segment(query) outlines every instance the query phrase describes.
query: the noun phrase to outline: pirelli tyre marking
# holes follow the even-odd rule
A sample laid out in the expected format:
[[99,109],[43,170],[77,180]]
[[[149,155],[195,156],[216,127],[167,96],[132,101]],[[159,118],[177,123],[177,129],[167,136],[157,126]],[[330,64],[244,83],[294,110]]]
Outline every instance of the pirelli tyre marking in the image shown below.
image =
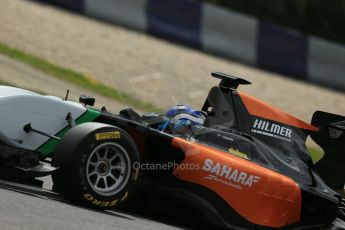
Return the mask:
[[112,201],[102,201],[95,198],[89,193],[86,193],[83,195],[85,199],[89,201],[93,204],[97,206],[104,207],[111,207],[117,205],[119,202],[120,201],[122,202],[127,199],[128,195],[128,191],[126,191],[124,195],[119,199],[116,199]]
[[110,207],[114,206],[118,203],[118,199],[111,201],[107,202],[99,200],[98,200],[91,195],[92,194],[87,193],[83,195],[85,199],[89,201],[93,204],[97,206],[104,207]]
[[120,139],[121,137],[121,135],[119,131],[113,131],[111,132],[104,132],[95,134],[95,137],[96,141],[105,140],[116,139]]
[[126,193],[124,195],[121,199],[121,201],[124,201],[128,196],[128,191],[126,191]]

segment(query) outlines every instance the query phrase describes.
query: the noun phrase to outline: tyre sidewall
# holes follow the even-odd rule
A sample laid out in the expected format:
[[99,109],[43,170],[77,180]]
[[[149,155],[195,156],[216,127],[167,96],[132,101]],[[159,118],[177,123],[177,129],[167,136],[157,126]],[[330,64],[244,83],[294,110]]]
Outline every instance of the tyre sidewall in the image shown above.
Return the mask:
[[[64,168],[69,175],[64,175],[71,177],[69,181],[71,181],[70,186],[72,190],[74,198],[81,204],[94,208],[105,209],[124,205],[124,204],[135,188],[138,176],[138,170],[133,167],[140,162],[138,151],[136,145],[130,136],[122,129],[114,127],[105,127],[91,132],[83,139],[74,153],[69,165],[68,169]],[[94,191],[89,184],[86,173],[87,163],[89,157],[95,148],[102,144],[107,143],[108,142],[115,143],[123,147],[128,155],[130,171],[128,180],[121,190],[119,190],[116,194],[110,195],[101,195]],[[96,140],[95,135],[105,133],[109,133],[111,132],[115,132],[119,134],[118,138],[111,138],[100,140]]]

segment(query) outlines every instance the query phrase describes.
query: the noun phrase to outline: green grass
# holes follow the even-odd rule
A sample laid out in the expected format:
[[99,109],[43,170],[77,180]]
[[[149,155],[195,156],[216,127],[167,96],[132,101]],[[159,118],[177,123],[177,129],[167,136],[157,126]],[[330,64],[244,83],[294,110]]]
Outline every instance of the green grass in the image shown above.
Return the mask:
[[8,46],[4,44],[0,43],[0,53],[24,63],[33,67],[36,69],[48,74],[59,79],[79,86],[93,91],[101,95],[106,97],[123,103],[123,102],[133,107],[146,111],[150,111],[161,112],[161,109],[150,103],[144,102],[124,92],[122,92],[103,84],[99,82],[93,78],[69,69],[53,64],[48,61],[41,58],[14,48]]

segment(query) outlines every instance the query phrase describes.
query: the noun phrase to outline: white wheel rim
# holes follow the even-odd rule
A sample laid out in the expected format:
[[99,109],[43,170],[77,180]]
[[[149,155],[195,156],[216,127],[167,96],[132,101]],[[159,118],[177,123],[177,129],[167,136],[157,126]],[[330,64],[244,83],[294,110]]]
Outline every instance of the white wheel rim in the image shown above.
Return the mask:
[[87,160],[86,167],[86,175],[88,182],[93,191],[100,195],[107,196],[113,195],[117,193],[123,189],[127,183],[129,179],[131,170],[130,160],[127,151],[123,147],[116,143],[112,142],[106,142],[99,145],[95,148],[89,156]]

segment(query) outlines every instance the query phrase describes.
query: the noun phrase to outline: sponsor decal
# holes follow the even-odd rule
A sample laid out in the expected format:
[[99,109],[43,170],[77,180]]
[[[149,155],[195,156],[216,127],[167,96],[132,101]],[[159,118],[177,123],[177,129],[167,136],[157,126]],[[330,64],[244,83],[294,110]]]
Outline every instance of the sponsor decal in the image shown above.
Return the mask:
[[292,131],[291,129],[284,126],[273,123],[272,122],[259,119],[255,119],[251,132],[279,139],[290,142],[291,140]]
[[232,138],[227,136],[217,133],[217,137],[221,139],[233,142],[235,140]]
[[238,156],[245,159],[249,159],[247,154],[239,151],[239,150],[232,147],[229,149],[229,152],[234,155]]
[[233,168],[227,165],[219,163],[215,163],[210,159],[206,159],[202,168],[203,171],[209,172],[209,175],[203,178],[205,179],[218,182],[234,188],[240,190],[241,190],[243,186],[245,186],[251,188],[254,184],[259,182],[261,178],[261,177],[255,175],[249,174],[245,172],[235,168]]
[[95,134],[95,138],[97,141],[102,140],[117,139],[121,138],[120,132],[118,131],[114,131],[112,132],[107,132],[99,133]]
[[84,198],[89,201],[93,204],[97,206],[104,207],[108,207],[115,206],[117,204],[118,200],[118,199],[111,201],[107,202],[99,200],[98,200],[91,195],[92,194],[87,193],[82,195],[85,197]]

